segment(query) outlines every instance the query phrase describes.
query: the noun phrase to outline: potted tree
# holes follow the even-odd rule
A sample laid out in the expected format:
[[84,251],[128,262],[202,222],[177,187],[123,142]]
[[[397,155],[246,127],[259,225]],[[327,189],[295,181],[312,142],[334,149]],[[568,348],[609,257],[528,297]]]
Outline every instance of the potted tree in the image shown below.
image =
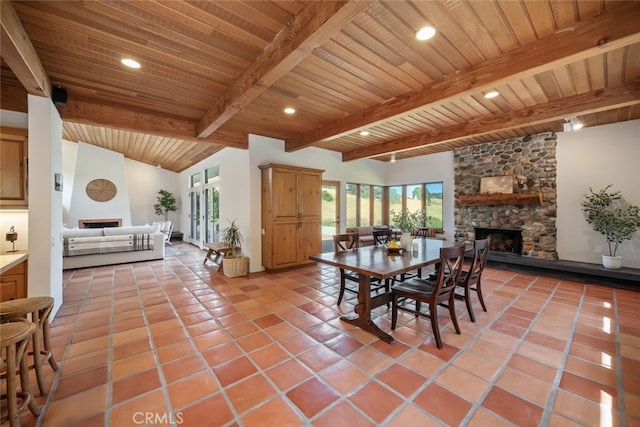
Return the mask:
[[241,245],[243,237],[237,225],[235,220],[231,221],[228,220],[229,224],[227,227],[221,230],[220,237],[221,241],[232,248],[231,255],[224,256],[222,261],[224,274],[228,277],[236,277],[246,275],[248,271],[249,258],[241,254]]
[[168,216],[169,212],[173,212],[177,211],[177,202],[175,196],[170,192],[162,189],[158,191],[159,195],[157,197],[157,201],[154,205],[155,214],[159,216],[163,216],[165,221],[168,221]]
[[586,221],[591,224],[594,230],[604,235],[609,248],[609,255],[602,255],[603,267],[611,269],[619,269],[622,265],[622,257],[617,255],[618,246],[624,241],[632,239],[633,235],[640,227],[640,207],[629,204],[622,197],[619,191],[615,192],[609,191],[611,184],[596,193],[589,187],[589,194],[584,194],[585,200],[581,203],[582,209],[586,216]]
[[398,213],[393,210],[391,212],[392,220],[397,228],[398,228],[403,232],[399,243],[404,250],[411,250],[413,240],[411,236],[412,231],[420,226],[424,226],[425,213],[422,209],[414,212],[409,212],[406,208]]

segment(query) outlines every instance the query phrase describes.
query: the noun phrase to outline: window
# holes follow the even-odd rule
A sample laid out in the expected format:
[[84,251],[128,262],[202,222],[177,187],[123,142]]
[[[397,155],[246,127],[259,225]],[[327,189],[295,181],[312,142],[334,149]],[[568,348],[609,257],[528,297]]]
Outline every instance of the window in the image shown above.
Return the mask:
[[358,226],[358,184],[346,183],[346,228]]
[[383,203],[384,187],[366,184],[362,184],[346,183],[347,194],[346,201],[346,210],[347,214],[346,227],[380,225],[384,223],[385,211]]
[[209,184],[211,183],[218,182],[219,180],[219,165],[215,165],[210,167],[205,170],[205,184]]
[[426,212],[427,217],[425,226],[435,228],[442,228],[443,224],[443,207],[442,202],[443,186],[442,182],[433,182],[435,183],[414,184],[399,186],[393,186],[389,187],[389,211],[394,210],[396,213],[406,209],[411,212],[422,210]]
[[359,215],[360,219],[359,224],[361,226],[367,226],[372,225],[370,216],[371,210],[371,203],[370,192],[371,186],[367,185],[360,185],[360,206]]
[[433,183],[428,183],[424,184],[425,194],[425,207],[427,215],[427,226],[440,229],[443,228],[443,182],[435,182]]
[[373,225],[380,225],[384,223],[383,204],[383,196],[384,188],[381,186],[372,186],[373,190]]
[[389,203],[388,201],[389,208],[389,212],[393,211],[397,213],[403,211],[403,186],[389,186]]
[[189,185],[190,188],[199,187],[200,185],[200,174],[199,172],[190,176],[190,180]]
[[347,194],[346,201],[346,227],[380,225],[392,221],[390,216],[386,219],[388,213],[392,211],[398,213],[405,209],[411,212],[423,210],[427,213],[426,223],[421,225],[436,228],[442,228],[443,209],[442,202],[443,186],[442,182],[388,186],[388,199],[385,207],[384,187],[364,184],[346,183],[346,190]]

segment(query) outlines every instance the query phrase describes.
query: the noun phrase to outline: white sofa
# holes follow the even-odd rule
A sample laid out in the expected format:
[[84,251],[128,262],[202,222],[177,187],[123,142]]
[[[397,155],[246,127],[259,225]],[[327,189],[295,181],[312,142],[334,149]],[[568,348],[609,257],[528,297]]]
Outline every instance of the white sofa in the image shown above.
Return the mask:
[[157,227],[147,226],[131,226],[129,227],[115,227],[63,230],[62,234],[63,240],[63,269],[74,269],[124,263],[163,259],[165,254],[165,236]]

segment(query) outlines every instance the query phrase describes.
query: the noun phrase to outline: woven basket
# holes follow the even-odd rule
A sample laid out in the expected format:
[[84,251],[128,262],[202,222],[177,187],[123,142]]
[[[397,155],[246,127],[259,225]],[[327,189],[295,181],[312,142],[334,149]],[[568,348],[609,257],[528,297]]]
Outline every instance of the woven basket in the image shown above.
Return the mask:
[[225,256],[222,261],[223,263],[223,269],[224,275],[230,278],[246,275],[248,272],[249,262],[249,258],[245,256],[241,255],[233,256]]

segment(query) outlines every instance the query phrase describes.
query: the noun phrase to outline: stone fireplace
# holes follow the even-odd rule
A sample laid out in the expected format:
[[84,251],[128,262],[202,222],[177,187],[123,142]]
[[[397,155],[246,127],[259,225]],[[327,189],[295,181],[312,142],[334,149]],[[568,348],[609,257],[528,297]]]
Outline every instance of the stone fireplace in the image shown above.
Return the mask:
[[[459,148],[454,150],[455,237],[458,242],[468,242],[492,234],[492,251],[545,259],[557,259],[556,236],[556,133],[545,133],[532,136]],[[484,177],[498,177],[511,176],[512,194],[480,194],[480,180]]]

